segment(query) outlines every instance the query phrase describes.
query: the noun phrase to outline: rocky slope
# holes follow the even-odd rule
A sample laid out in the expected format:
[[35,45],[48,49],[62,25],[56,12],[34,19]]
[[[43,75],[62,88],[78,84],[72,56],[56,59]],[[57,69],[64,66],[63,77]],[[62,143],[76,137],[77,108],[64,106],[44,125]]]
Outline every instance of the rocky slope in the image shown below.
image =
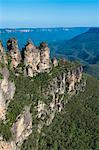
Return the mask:
[[[79,63],[75,62],[76,63],[71,63],[65,60],[58,60],[55,58],[51,62],[50,55],[50,51],[46,43],[42,42],[39,47],[34,46],[34,45],[30,40],[26,45],[22,54],[20,54],[17,41],[14,39],[9,39],[7,43],[8,52],[5,52],[2,43],[0,49],[2,53],[2,57],[0,61],[0,150],[16,150],[25,149],[29,150],[44,149],[48,149],[48,148],[40,146],[41,136],[46,134],[44,133],[44,129],[49,128],[53,123],[58,113],[60,116],[64,111],[67,105],[71,101],[73,97],[85,92],[87,80],[87,76],[83,74],[83,67]],[[32,142],[28,142],[29,139]],[[51,148],[53,150],[53,144]]]

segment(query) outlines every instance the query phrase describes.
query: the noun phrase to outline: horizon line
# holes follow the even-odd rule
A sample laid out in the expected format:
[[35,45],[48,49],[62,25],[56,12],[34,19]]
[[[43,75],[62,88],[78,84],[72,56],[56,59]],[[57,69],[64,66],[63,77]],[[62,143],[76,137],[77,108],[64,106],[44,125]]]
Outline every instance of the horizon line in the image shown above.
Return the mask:
[[33,29],[38,29],[36,28],[40,29],[45,28],[43,29],[52,28],[50,29],[59,28],[99,28],[99,26],[62,26],[58,27],[60,26],[52,27],[47,27],[43,26],[45,27],[0,27],[0,29],[22,29],[20,28],[24,29],[28,28]]

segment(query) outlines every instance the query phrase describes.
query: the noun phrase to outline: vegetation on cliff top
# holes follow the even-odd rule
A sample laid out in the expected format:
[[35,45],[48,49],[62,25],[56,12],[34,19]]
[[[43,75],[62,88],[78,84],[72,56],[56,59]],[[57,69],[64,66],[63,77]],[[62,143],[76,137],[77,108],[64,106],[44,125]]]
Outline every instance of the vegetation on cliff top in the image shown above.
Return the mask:
[[[10,140],[11,136],[10,128],[15,121],[17,116],[22,112],[25,105],[30,105],[31,103],[31,111],[33,119],[33,132],[29,137],[23,144],[21,149],[24,150],[34,150],[38,147],[38,150],[50,150],[52,149],[57,150],[62,149],[62,150],[66,149],[71,150],[77,149],[76,150],[82,149],[80,150],[87,149],[98,150],[99,147],[98,142],[98,126],[99,104],[99,81],[90,76],[86,75],[87,79],[87,83],[86,88],[84,94],[83,92],[69,98],[69,102],[64,106],[64,108],[61,113],[57,113],[51,125],[43,128],[42,132],[38,135],[36,131],[37,130],[36,123],[35,113],[34,106],[37,106],[38,100],[41,100],[47,104],[48,104],[50,100],[49,96],[46,100],[45,98],[42,91],[45,88],[47,88],[47,86],[52,80],[54,78],[58,76],[63,72],[77,68],[80,64],[76,62],[76,63],[65,62],[60,60],[59,64],[56,68],[52,68],[52,71],[49,73],[42,73],[32,78],[28,77],[24,77],[21,73],[20,76],[15,76],[12,70],[10,70],[10,79],[15,82],[16,90],[13,100],[10,103],[8,107],[7,114],[7,119],[5,124],[1,123],[0,124],[0,132],[6,140]],[[63,100],[66,101],[67,97],[66,93]]]
[[80,66],[81,65],[77,62],[73,63],[68,62],[64,62],[61,60],[60,59],[59,64],[57,67],[53,67],[53,69],[49,72],[51,73],[41,73],[33,77],[34,78],[28,77],[24,77],[23,75],[15,76],[13,72],[11,70],[10,73],[10,80],[14,81],[15,82],[16,90],[13,100],[14,101],[11,101],[8,107],[7,116],[8,122],[10,126],[14,123],[16,118],[22,111],[25,105],[28,105],[34,103],[35,101],[37,105],[38,100],[41,100],[47,103],[49,98],[47,100],[44,98],[42,90],[47,88],[47,87],[49,84],[53,79],[53,78],[57,77],[63,72],[68,72],[66,71],[74,69],[78,66]]

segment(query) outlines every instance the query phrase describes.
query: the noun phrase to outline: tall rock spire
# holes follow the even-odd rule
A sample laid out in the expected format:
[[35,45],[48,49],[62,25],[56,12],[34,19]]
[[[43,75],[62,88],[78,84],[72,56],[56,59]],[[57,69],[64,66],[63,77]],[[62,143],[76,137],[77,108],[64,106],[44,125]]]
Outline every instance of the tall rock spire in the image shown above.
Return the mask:
[[10,38],[7,42],[7,49],[9,50],[9,54],[11,58],[11,65],[14,69],[20,64],[21,60],[21,56],[18,46],[17,40],[14,38]]
[[43,42],[41,43],[39,49],[40,47],[40,62],[39,67],[40,71],[46,70],[50,68],[50,49],[48,47],[47,43]]
[[24,56],[24,61],[26,73],[28,76],[33,76],[34,73],[37,72],[37,68],[38,70],[37,66],[40,62],[40,53],[39,49],[35,46],[34,45],[30,40],[26,45],[25,47]]

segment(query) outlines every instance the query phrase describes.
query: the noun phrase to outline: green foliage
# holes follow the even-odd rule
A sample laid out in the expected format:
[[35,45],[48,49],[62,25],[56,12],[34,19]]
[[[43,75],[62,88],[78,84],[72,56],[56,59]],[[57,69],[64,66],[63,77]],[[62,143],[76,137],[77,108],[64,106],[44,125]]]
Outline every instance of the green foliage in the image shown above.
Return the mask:
[[84,70],[89,74],[97,78],[98,80],[99,78],[99,64],[90,64],[92,65],[88,65],[84,67],[85,69]]
[[16,117],[20,114],[23,109],[24,106],[36,102],[36,104],[38,100],[41,100],[45,102],[46,103],[50,101],[50,95],[46,100],[43,94],[43,89],[47,89],[47,88],[49,84],[53,79],[54,77],[58,76],[63,72],[67,72],[67,68],[72,68],[76,65],[68,63],[64,63],[64,65],[63,66],[63,62],[59,62],[59,66],[55,68],[54,67],[50,73],[41,73],[36,76],[32,77],[34,78],[24,77],[23,75],[17,76],[14,75],[13,71],[10,70],[10,77],[9,79],[15,82],[16,90],[14,97],[14,100],[10,102],[8,109],[7,117],[10,123],[8,124],[12,124],[15,121]]
[[11,126],[13,122],[15,122],[16,117],[21,113],[24,107],[24,106],[32,104],[33,106],[34,102],[36,106],[39,99],[40,100],[47,102],[46,101],[43,95],[42,90],[42,89],[47,87],[49,80],[48,75],[47,73],[43,73],[36,76],[32,78],[21,76],[23,75],[17,76],[19,77],[14,76],[13,72],[10,71],[11,75],[10,73],[10,79],[13,81],[14,80],[16,88],[15,94],[13,100],[14,101],[11,101],[8,107],[7,115],[7,119],[10,126]]
[[3,76],[0,72],[0,79],[3,79]]
[[[87,78],[87,83],[86,88],[84,94],[83,92],[76,95],[72,97],[68,97],[68,94],[66,93],[63,95],[64,99],[64,108],[61,113],[57,113],[53,121],[50,126],[44,126],[41,133],[39,135],[37,132],[37,125],[39,120],[36,118],[37,111],[34,107],[38,105],[38,100],[45,102],[48,106],[52,98],[49,94],[47,98],[44,95],[44,90],[49,90],[48,85],[52,82],[53,78],[57,77],[63,73],[63,72],[67,73],[69,69],[70,70],[77,68],[80,64],[77,62],[73,63],[65,62],[61,60],[60,60],[58,66],[54,68],[53,67],[51,72],[49,73],[42,73],[32,78],[22,76],[24,75],[16,76],[14,75],[13,71],[10,70],[10,77],[15,83],[16,89],[13,101],[11,101],[8,107],[7,114],[7,122],[6,124],[0,123],[0,132],[7,141],[11,136],[10,129],[10,128],[15,121],[17,117],[23,110],[24,106],[29,105],[31,105],[31,112],[33,121],[32,124],[33,125],[32,129],[32,133],[26,141],[25,140],[22,146],[22,150],[37,150],[35,149],[42,150],[53,150],[51,149],[57,150],[61,149],[63,150],[67,149],[68,150],[82,150],[86,149],[85,150],[89,149],[96,150],[98,149],[98,128],[99,120],[98,122],[99,108],[99,81],[87,75],[84,75],[84,79]],[[69,103],[66,103],[66,102],[68,98]],[[60,98],[61,100],[61,95]]]
[[[80,93],[77,95],[76,95],[69,99],[69,103],[65,104],[63,111],[61,113],[57,113],[51,125],[47,127],[44,127],[42,132],[41,133],[38,138],[34,138],[34,136],[30,136],[28,140],[24,142],[23,146],[22,144],[22,149],[31,150],[29,149],[48,150],[60,150],[58,149],[66,150],[64,149],[71,150],[98,150],[98,126],[99,122],[98,118],[99,112],[99,81],[89,76],[87,76],[87,85],[84,93]],[[64,101],[66,101],[67,97],[67,96],[68,95],[64,96]],[[31,148],[27,146],[31,145]],[[35,131],[34,134],[35,135],[36,135]]]
[[5,64],[4,66],[4,62],[3,64],[1,60],[0,62],[0,68],[4,68]]
[[12,137],[9,126],[8,125],[3,123],[4,122],[0,122],[0,135],[3,136],[4,139],[7,140],[8,140]]

